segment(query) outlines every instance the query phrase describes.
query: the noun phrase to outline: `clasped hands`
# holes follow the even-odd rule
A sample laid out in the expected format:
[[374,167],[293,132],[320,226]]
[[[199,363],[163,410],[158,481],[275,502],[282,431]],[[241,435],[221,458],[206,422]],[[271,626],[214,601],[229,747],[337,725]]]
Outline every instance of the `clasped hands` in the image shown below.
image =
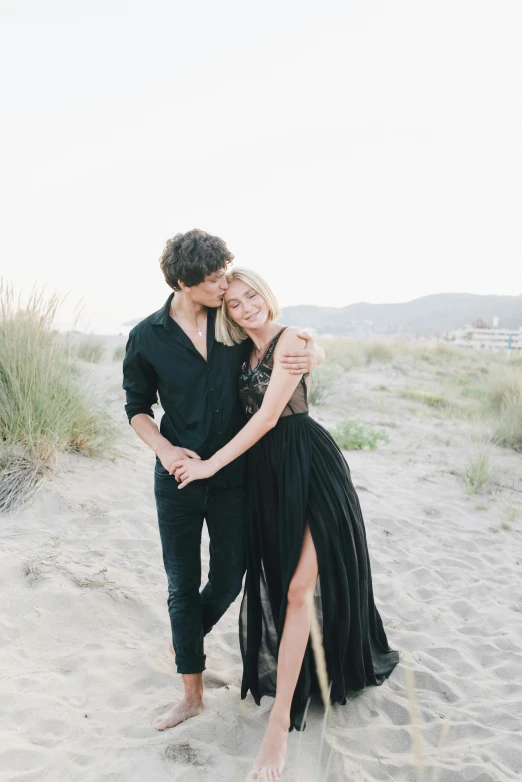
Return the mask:
[[212,459],[206,460],[201,460],[199,456],[196,458],[186,457],[173,463],[172,468],[172,473],[179,483],[178,489],[181,489],[193,481],[208,478],[214,475],[217,469],[212,463]]
[[164,443],[161,448],[157,451],[157,455],[165,469],[169,474],[173,475],[180,484],[177,489],[183,488],[189,483],[195,480],[199,480],[210,477],[218,470],[210,460],[201,460],[201,457],[195,452],[189,449],[171,445],[170,443]]

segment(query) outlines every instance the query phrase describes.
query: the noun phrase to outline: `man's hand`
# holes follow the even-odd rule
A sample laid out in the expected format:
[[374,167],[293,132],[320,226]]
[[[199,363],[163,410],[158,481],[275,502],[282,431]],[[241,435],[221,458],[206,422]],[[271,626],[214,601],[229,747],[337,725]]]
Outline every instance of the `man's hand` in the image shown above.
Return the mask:
[[159,458],[164,468],[172,475],[176,469],[175,465],[180,463],[181,461],[200,460],[201,457],[196,453],[189,449],[175,446],[167,442],[156,451],[157,458]]
[[176,473],[176,478],[180,483],[177,489],[182,489],[188,484],[195,480],[199,480],[211,477],[215,474],[216,469],[210,460],[197,461],[189,459],[184,459],[174,463],[173,468]]
[[302,330],[297,336],[305,341],[305,349],[292,352],[283,352],[280,358],[283,368],[288,370],[292,375],[301,375],[305,373],[309,373],[324,361],[325,355],[324,350],[318,345],[310,334]]

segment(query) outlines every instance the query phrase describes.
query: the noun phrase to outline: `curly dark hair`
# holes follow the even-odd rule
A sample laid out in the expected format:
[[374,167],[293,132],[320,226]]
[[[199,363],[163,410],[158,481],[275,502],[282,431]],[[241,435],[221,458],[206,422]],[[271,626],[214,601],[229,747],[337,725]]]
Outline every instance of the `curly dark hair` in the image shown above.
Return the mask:
[[180,290],[178,282],[182,282],[189,287],[196,286],[203,282],[206,276],[218,270],[225,269],[232,263],[234,256],[229,250],[222,239],[198,229],[194,229],[183,234],[179,233],[167,241],[160,260],[160,265],[168,285],[176,291]]

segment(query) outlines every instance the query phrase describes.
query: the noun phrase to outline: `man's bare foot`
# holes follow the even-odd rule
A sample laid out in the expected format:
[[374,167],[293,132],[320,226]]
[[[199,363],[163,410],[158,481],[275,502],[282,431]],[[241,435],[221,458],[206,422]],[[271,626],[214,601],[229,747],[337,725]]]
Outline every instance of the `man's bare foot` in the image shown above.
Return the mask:
[[251,773],[251,779],[263,781],[279,780],[282,774],[286,756],[288,735],[290,725],[288,719],[282,719],[276,716],[271,715],[268,724],[259,753]]
[[153,726],[156,730],[161,731],[174,727],[192,717],[198,716],[204,709],[204,703],[201,698],[191,699],[184,698],[182,701],[159,717],[153,722]]

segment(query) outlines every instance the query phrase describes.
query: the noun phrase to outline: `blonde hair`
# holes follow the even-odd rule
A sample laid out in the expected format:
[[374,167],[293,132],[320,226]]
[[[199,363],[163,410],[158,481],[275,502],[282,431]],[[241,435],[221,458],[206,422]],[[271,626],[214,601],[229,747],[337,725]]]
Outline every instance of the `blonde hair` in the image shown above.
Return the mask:
[[[280,307],[272,290],[263,278],[255,272],[247,268],[237,267],[226,273],[226,278],[229,283],[235,280],[241,280],[255,290],[264,300],[268,308],[268,321],[274,321],[280,316]],[[240,343],[248,338],[247,332],[230,318],[225,300],[224,298],[221,307],[217,313],[215,327],[215,339],[229,347]]]

